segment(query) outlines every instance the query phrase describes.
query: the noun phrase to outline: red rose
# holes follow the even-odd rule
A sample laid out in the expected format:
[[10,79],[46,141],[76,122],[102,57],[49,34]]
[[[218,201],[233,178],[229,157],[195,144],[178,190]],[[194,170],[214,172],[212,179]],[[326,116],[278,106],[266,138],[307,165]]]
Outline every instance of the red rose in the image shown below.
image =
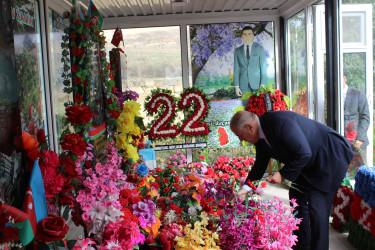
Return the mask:
[[74,22],[75,25],[79,24],[79,20],[77,19],[75,19]]
[[82,79],[80,77],[76,77],[73,79],[73,83],[76,85],[80,83]]
[[37,132],[37,141],[40,143],[45,143],[46,141],[45,133],[43,129],[38,129]]
[[110,110],[107,112],[111,115],[109,116],[114,119],[120,116],[120,112],[116,110]]
[[82,56],[80,55],[81,51],[81,50],[78,46],[74,46],[72,49],[72,52],[74,56]]
[[71,67],[71,68],[73,72],[77,72],[78,70],[78,68],[74,63]]
[[75,94],[74,99],[75,102],[79,104],[83,101],[83,99],[82,95],[78,94]]
[[171,190],[170,189],[169,187],[165,187],[164,190],[165,193],[167,193]]
[[69,228],[65,221],[62,217],[59,217],[54,215],[50,215],[50,216],[45,218],[40,221],[39,222],[37,226],[37,233],[35,237],[40,241],[43,242],[49,242],[53,241],[62,240],[68,232]]
[[72,124],[76,125],[80,123],[87,124],[90,122],[93,115],[93,113],[90,109],[86,104],[82,104],[84,105],[74,105],[67,108],[66,108],[65,112],[66,111],[67,120],[71,122]]
[[83,155],[86,149],[86,145],[85,143],[78,134],[74,133],[66,135],[64,135],[64,141],[60,143],[61,146],[63,150],[67,150],[70,152],[69,153],[81,156]]

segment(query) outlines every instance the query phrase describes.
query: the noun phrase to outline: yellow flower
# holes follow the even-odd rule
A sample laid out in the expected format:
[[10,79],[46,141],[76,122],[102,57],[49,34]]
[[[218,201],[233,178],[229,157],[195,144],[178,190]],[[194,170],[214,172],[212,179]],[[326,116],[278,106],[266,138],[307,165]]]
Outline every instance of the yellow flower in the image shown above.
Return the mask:
[[151,176],[150,175],[147,179],[147,183],[150,183],[155,182],[155,178]]
[[133,162],[137,162],[139,159],[139,155],[137,151],[137,147],[136,149],[133,145],[129,144],[126,144],[124,148],[125,149],[124,156],[126,159],[130,159],[131,158]]
[[128,139],[127,140],[127,135],[124,133],[120,133],[120,134],[116,136],[116,145],[117,147],[122,149],[125,148],[128,143],[127,141]]
[[133,130],[129,131],[130,134],[136,136],[140,136],[141,132],[140,128],[135,124],[134,123]]
[[118,122],[118,129],[117,127],[118,132],[123,132],[128,133],[133,130],[134,130],[134,125],[135,127],[134,120],[134,116],[130,115],[132,114],[125,113],[121,113],[117,120]]
[[124,103],[124,108],[122,112],[123,113],[128,113],[133,115],[134,116],[140,115],[139,113],[141,105],[141,104],[136,102],[132,100]]

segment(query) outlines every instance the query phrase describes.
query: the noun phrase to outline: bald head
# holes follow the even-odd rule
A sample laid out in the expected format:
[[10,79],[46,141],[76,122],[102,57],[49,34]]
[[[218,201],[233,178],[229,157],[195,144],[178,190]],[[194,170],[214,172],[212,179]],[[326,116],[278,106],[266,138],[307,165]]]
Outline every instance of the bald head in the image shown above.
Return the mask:
[[230,124],[231,129],[233,130],[233,129],[242,127],[247,123],[253,123],[257,121],[257,116],[253,113],[246,111],[239,111],[235,113],[231,119]]
[[259,139],[259,135],[258,116],[253,113],[246,111],[238,111],[232,118],[230,123],[230,127],[233,133],[238,137],[240,141],[245,141],[249,142],[253,144],[257,142]]

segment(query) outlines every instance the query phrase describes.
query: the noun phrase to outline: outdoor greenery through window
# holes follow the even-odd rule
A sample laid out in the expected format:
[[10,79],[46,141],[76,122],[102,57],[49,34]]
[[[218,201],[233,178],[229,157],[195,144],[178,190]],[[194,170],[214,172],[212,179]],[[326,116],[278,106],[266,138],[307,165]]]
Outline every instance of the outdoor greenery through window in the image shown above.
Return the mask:
[[301,11],[289,19],[287,23],[288,37],[288,83],[291,94],[290,95],[292,110],[307,117],[308,117],[308,95],[306,77],[306,29],[305,12]]
[[[145,98],[151,94],[151,90],[158,88],[169,89],[174,96],[178,97],[183,90],[181,57],[180,30],[177,26],[169,27],[138,28],[130,29],[122,29],[124,45],[121,41],[119,47],[124,50],[125,55],[121,55],[121,67],[122,91],[130,90],[135,91],[140,95],[138,101],[142,106],[142,115],[144,118],[145,125],[152,120],[144,109]],[[105,30],[104,34],[106,38],[106,51],[110,51],[114,46],[110,43],[114,33],[113,29],[111,30]],[[160,145],[185,143],[184,139],[179,137],[175,139],[171,139],[158,143]],[[164,155],[171,155],[176,151],[156,151],[157,157],[165,158]],[[185,155],[185,150],[181,150]],[[177,117],[176,121],[180,120]]]

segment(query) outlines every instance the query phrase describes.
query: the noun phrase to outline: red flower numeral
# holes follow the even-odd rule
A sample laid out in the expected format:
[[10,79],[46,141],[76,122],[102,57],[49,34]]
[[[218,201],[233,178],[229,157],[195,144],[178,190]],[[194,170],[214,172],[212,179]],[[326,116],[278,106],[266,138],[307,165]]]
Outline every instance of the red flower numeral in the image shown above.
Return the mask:
[[179,134],[179,130],[176,125],[168,126],[168,125],[173,118],[175,114],[175,110],[176,106],[174,103],[174,99],[170,95],[162,93],[153,96],[147,106],[147,111],[151,113],[157,112],[160,105],[165,105],[165,111],[155,122],[150,128],[149,137],[151,138],[170,137],[174,137]]
[[192,91],[188,91],[181,96],[181,99],[178,104],[180,109],[187,109],[194,101],[196,104],[196,108],[191,116],[182,124],[181,129],[181,133],[184,135],[201,135],[208,134],[209,130],[206,123],[202,124],[201,121],[205,116],[207,112],[207,102],[205,98],[201,92],[197,91],[196,92]]

